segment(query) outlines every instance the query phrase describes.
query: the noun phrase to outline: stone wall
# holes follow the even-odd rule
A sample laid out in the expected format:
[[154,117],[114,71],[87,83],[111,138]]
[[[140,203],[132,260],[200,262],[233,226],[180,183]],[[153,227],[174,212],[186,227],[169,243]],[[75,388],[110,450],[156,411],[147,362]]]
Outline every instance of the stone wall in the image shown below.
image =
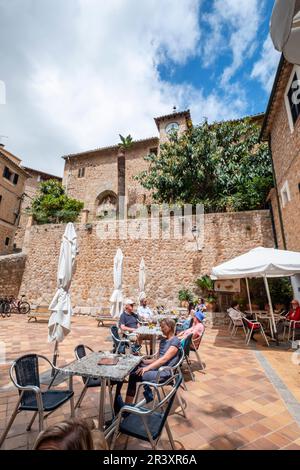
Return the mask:
[[[5,295],[3,296],[10,295],[16,296],[19,294],[20,288],[22,281],[22,277],[24,272],[26,259],[26,255],[21,253],[19,254],[15,254],[0,256],[0,296]],[[22,293],[26,294],[26,291],[22,292]]]
[[[113,260],[118,246],[122,249],[124,255],[123,272],[123,292],[125,296],[130,295],[136,299],[138,295],[138,275],[140,260],[144,257],[146,268],[146,290],[151,305],[165,304],[169,306],[178,306],[177,294],[180,288],[185,287],[194,289],[196,279],[202,275],[210,273],[212,267],[257,246],[273,247],[274,243],[269,211],[251,211],[239,213],[209,214],[205,215],[204,247],[197,252],[194,241],[164,239],[110,240],[99,239],[99,227],[105,230],[101,222],[92,225],[92,230],[88,232],[83,224],[76,224],[79,250],[72,286],[72,305],[89,306],[108,305],[113,288]],[[57,265],[61,239],[65,226],[61,225],[46,225],[40,226],[32,225],[27,235],[27,260],[21,290],[26,292],[32,302],[38,302],[41,296],[50,300],[55,291]]]
[[[284,96],[281,96],[273,119],[271,135],[271,140],[272,152],[278,188],[280,193],[285,183],[287,182],[290,196],[290,200],[285,205],[280,197],[280,199],[285,236],[286,236],[287,250],[300,251],[300,240],[299,231],[295,224],[300,218],[300,192],[299,188],[300,178],[300,120],[299,118],[292,133],[289,125],[287,112],[284,100]],[[280,234],[280,228],[278,225],[278,220],[276,220],[276,231]],[[275,215],[277,202],[275,201],[273,208]],[[292,72],[292,65],[290,69]]]

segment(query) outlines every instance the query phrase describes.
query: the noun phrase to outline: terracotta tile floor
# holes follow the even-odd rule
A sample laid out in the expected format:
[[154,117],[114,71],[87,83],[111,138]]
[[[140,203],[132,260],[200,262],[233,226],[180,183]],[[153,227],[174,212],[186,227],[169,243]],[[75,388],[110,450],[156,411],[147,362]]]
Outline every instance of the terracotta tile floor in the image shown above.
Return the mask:
[[[201,357],[206,365],[205,373],[198,371],[193,352],[191,356],[197,381],[192,382],[186,373],[187,391],[180,391],[186,406],[187,419],[180,415],[178,407],[169,417],[169,422],[178,450],[191,449],[300,449],[300,428],[289,412],[283,400],[266,375],[252,348],[245,345],[242,337],[230,338],[226,329],[207,328],[201,347]],[[25,317],[15,315],[9,319],[0,319],[0,341],[5,344],[6,360],[0,367],[0,431],[2,431],[15,405],[17,398],[16,390],[10,384],[8,373],[9,363],[16,358],[28,352],[36,352],[52,358],[53,346],[47,343],[47,322],[28,323]],[[111,349],[108,327],[97,328],[97,323],[93,318],[81,317],[74,317],[72,323],[72,332],[60,346],[60,355],[59,362],[67,362],[73,360],[73,349],[79,343],[84,343],[96,350],[103,349]],[[268,349],[258,342],[255,347],[261,352],[295,398],[300,400],[299,369],[291,361],[292,352]],[[25,429],[31,415],[23,411],[17,417],[3,446],[4,449],[30,449],[37,435],[37,422],[30,433]],[[83,417],[97,417],[97,411],[99,390],[90,388],[77,415]],[[69,417],[69,405],[66,404],[47,419],[47,426]],[[134,439],[130,439],[128,449],[149,448],[148,445]],[[79,396],[82,386],[80,378],[75,378],[74,382],[75,396]],[[169,449],[169,443],[165,433],[160,443],[160,448]],[[117,444],[117,448],[122,448],[123,443],[121,438]]]

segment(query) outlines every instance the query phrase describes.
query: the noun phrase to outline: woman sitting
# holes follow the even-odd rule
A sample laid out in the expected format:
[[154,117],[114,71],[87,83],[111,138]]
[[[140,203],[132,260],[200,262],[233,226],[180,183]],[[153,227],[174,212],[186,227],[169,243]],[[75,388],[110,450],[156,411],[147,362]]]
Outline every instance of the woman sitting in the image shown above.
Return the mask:
[[[173,366],[177,363],[179,350],[181,346],[180,339],[174,335],[175,329],[175,321],[172,319],[165,319],[160,322],[161,330],[164,336],[161,340],[158,355],[158,359],[144,359],[138,367],[132,371],[129,377],[127,392],[125,400],[126,404],[131,404],[134,399],[136,391],[137,382],[146,381],[155,383],[157,378],[158,370],[161,366]],[[116,413],[117,413],[122,405],[122,399],[120,398],[120,394],[123,383],[121,382],[117,384],[116,391],[114,408]],[[162,381],[166,381],[171,375],[170,371],[165,371],[161,373],[160,378]]]
[[201,312],[197,311],[195,314],[192,326],[190,328],[186,329],[178,334],[177,337],[181,340],[185,339],[186,338],[191,334],[193,334],[193,341],[196,349],[197,349],[200,343],[201,338],[204,331],[204,326],[202,322],[203,318],[202,317]]

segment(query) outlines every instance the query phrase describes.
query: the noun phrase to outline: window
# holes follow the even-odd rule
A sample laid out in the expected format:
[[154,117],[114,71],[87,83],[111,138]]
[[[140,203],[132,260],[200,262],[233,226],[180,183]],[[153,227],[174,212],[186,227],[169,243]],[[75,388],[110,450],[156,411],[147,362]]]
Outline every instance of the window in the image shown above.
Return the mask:
[[283,206],[284,208],[290,200],[291,200],[289,188],[288,182],[286,181],[283,186],[281,190],[282,207]]
[[157,155],[158,151],[158,148],[156,147],[154,148],[150,148],[149,151],[150,155],[151,153]]
[[8,237],[6,237],[5,242],[5,246],[8,246],[10,241],[10,238]]
[[0,205],[2,201],[2,195],[0,195]]
[[80,178],[84,177],[85,173],[85,168],[83,167],[81,168],[79,168],[78,171],[78,178]]
[[15,173],[13,177],[13,184],[16,185],[17,185],[19,177],[19,175]]
[[294,66],[293,70],[285,92],[285,101],[291,133],[293,131],[296,123],[300,115],[300,66]]
[[3,177],[11,181],[13,174],[8,167],[6,167],[4,168]]
[[19,177],[19,175],[15,173],[14,173],[7,167],[5,167],[3,173],[3,177],[11,182],[15,185],[17,185]]

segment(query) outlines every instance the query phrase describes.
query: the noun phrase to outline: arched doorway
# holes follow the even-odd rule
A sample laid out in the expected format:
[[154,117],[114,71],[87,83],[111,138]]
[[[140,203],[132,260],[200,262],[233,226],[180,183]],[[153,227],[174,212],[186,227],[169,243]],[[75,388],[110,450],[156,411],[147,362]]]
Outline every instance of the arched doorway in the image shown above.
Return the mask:
[[116,218],[117,212],[117,195],[112,191],[107,190],[103,192],[96,198],[95,211],[96,218],[102,220],[102,219],[111,218]]

